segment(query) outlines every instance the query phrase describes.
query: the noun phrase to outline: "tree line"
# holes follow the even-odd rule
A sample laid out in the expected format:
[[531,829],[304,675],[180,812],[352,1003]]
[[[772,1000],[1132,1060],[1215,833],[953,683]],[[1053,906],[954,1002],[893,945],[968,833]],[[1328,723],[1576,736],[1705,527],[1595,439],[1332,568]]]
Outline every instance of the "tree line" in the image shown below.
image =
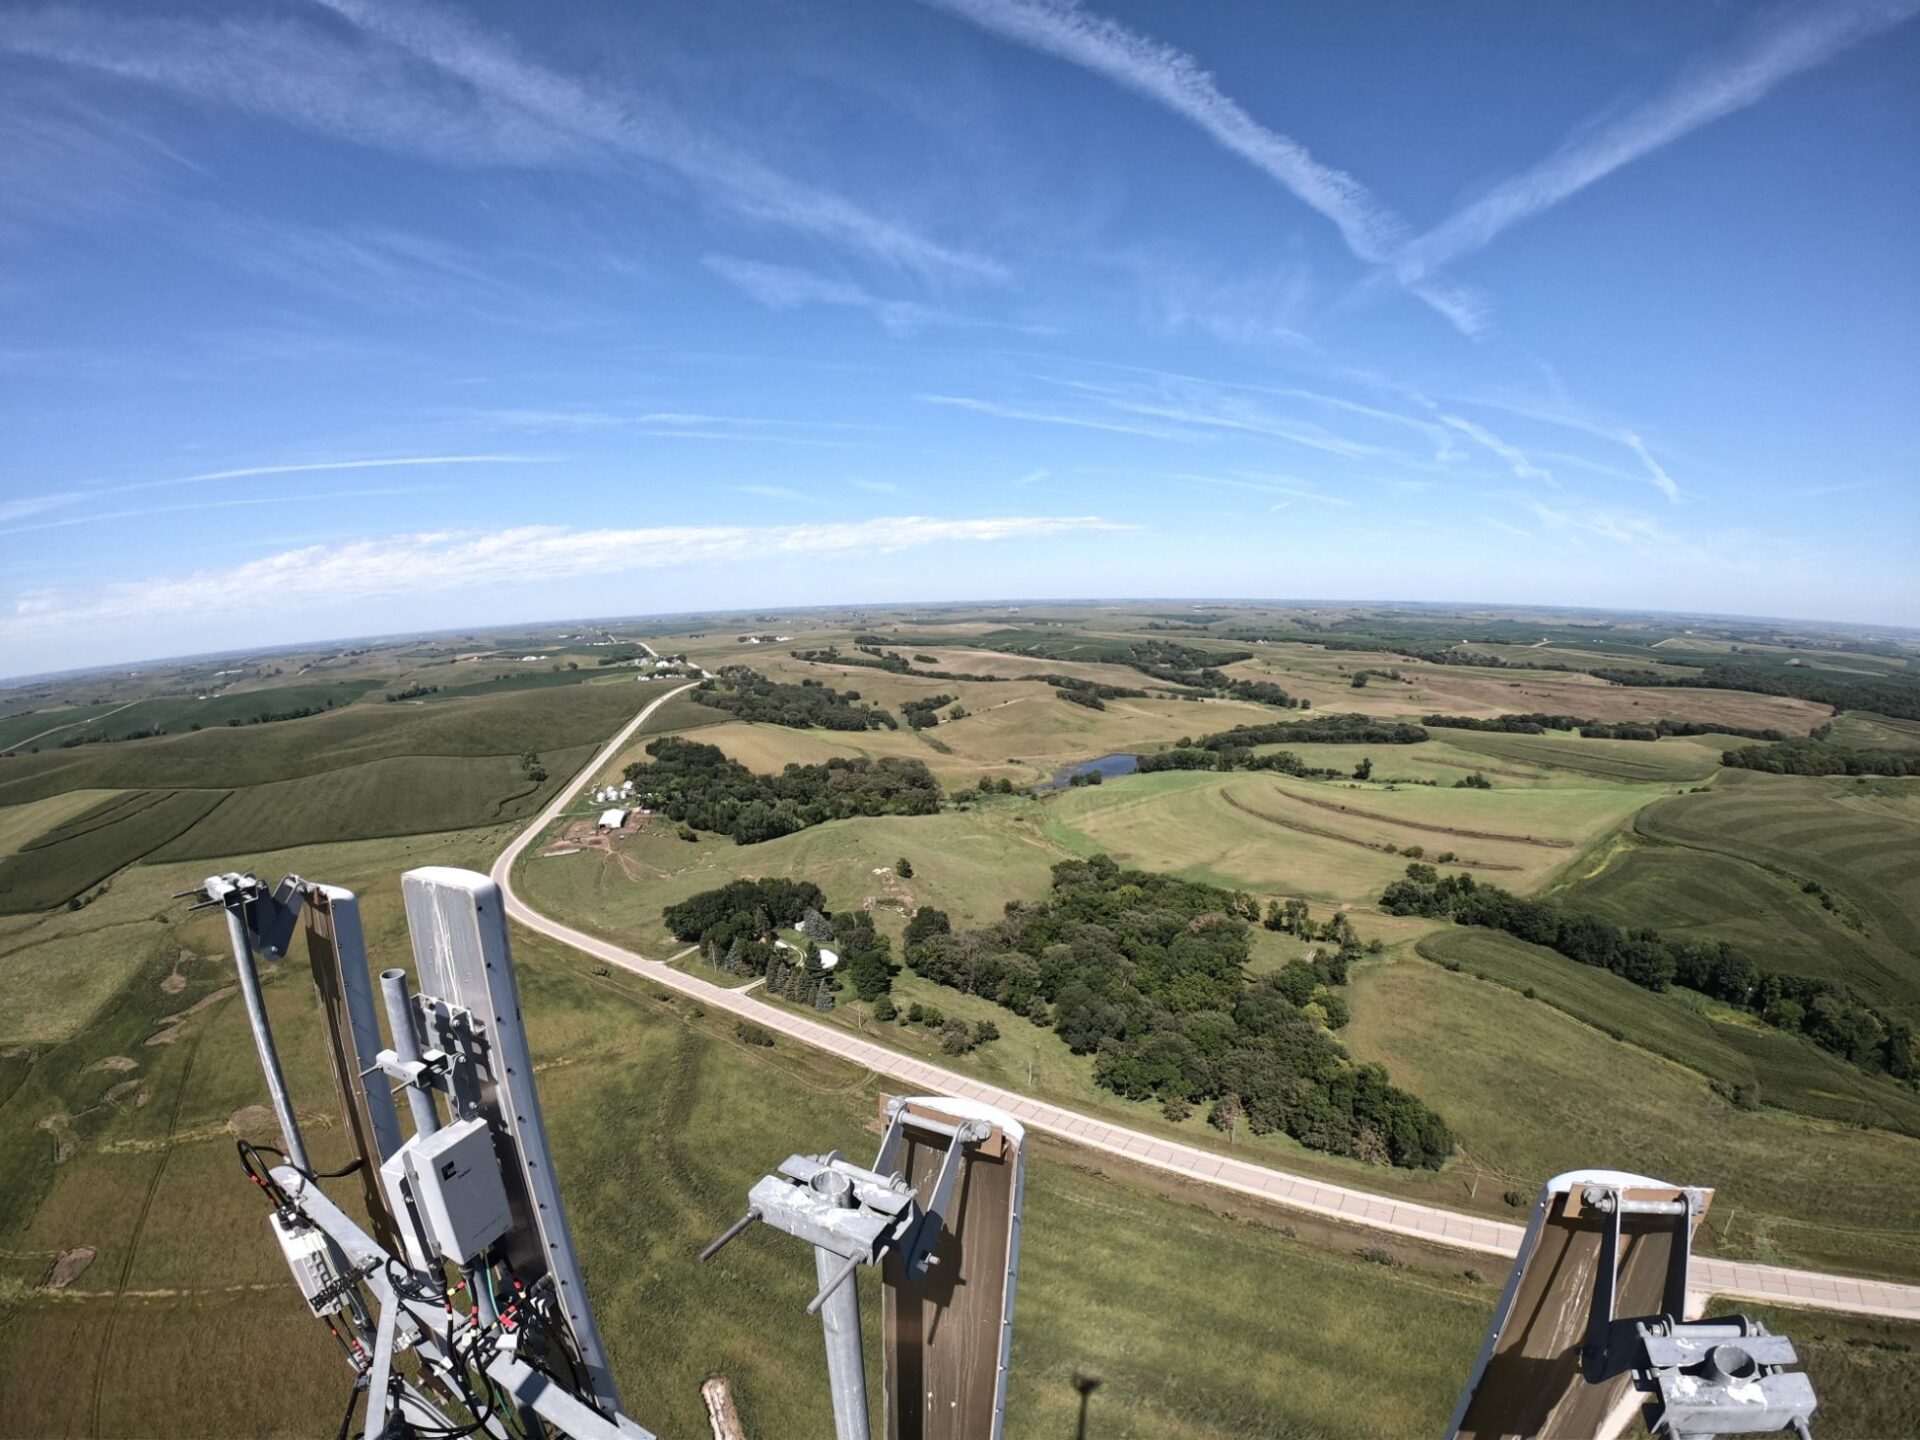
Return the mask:
[[872,729],[898,729],[894,717],[883,708],[862,702],[858,691],[838,691],[808,677],[796,685],[774,681],[745,666],[728,666],[721,669],[717,677],[701,682],[694,692],[702,704],[746,720],[798,728],[819,728],[840,731],[862,731]]
[[651,761],[631,763],[624,772],[644,802],[671,818],[698,829],[727,834],[739,844],[759,843],[833,819],[890,814],[925,815],[939,812],[942,795],[941,786],[921,760],[900,758],[835,758],[818,765],[789,764],[777,775],[760,775],[728,757],[718,747],[667,736],[646,747]]
[[1487,732],[1539,735],[1556,730],[1577,730],[1582,738],[1652,741],[1669,736],[1679,737],[1712,734],[1727,734],[1756,740],[1781,741],[1788,737],[1776,728],[1756,729],[1717,723],[1665,719],[1611,722],[1571,716],[1535,712],[1484,718],[1432,714],[1422,717],[1425,726]]
[[1783,775],[1814,776],[1920,776],[1920,751],[1903,751],[1849,748],[1811,739],[1773,745],[1751,746],[1723,751],[1720,761],[1724,766]]
[[1894,677],[1874,678],[1840,675],[1808,669],[1719,662],[1697,670],[1594,668],[1588,673],[1617,684],[1636,687],[1725,689],[1796,698],[1830,706],[1836,711],[1865,710],[1896,718],[1920,720],[1920,681]]
[[1056,864],[1049,898],[1038,904],[1009,903],[1002,919],[980,930],[956,933],[944,913],[925,907],[912,916],[905,938],[905,963],[927,979],[987,998],[1055,1032],[1076,1054],[1093,1054],[1096,1083],[1130,1099],[1158,1099],[1176,1120],[1203,1103],[1219,1128],[1287,1133],[1312,1148],[1398,1166],[1438,1168],[1452,1151],[1453,1137],[1441,1118],[1412,1095],[1393,1086],[1382,1066],[1354,1063],[1331,1033],[1347,1012],[1340,988],[1359,946],[1347,925],[1335,951],[1252,981],[1246,975],[1251,924],[1262,917],[1253,897],[1165,875],[1122,870],[1105,856]]
[[1647,990],[1662,991],[1677,985],[1753,1013],[1770,1025],[1805,1037],[1861,1067],[1911,1082],[1920,1072],[1912,1024],[1862,1004],[1843,987],[1827,979],[1770,972],[1727,943],[1671,939],[1650,928],[1625,929],[1592,914],[1570,912],[1551,901],[1520,897],[1461,873],[1441,877],[1431,865],[1415,863],[1382,893],[1380,904],[1390,914],[1449,918],[1457,923],[1495,929],[1552,950],[1576,962],[1609,971]]

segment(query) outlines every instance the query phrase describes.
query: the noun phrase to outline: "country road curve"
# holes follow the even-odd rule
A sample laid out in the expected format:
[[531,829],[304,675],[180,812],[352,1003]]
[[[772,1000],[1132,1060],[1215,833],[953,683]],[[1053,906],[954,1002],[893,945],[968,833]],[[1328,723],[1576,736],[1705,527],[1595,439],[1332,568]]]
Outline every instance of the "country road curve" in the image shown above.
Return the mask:
[[[959,1074],[712,982],[569,927],[530,908],[513,889],[513,868],[522,854],[668,700],[694,687],[691,681],[656,697],[616,734],[501,853],[490,870],[512,919],[553,940],[733,1015],[896,1080],[921,1093],[943,1093],[972,1098],[1004,1109],[1035,1130],[1205,1185],[1314,1213],[1356,1226],[1401,1234],[1448,1247],[1506,1257],[1516,1254],[1523,1227],[1296,1175],[1150,1135]],[[1920,1287],[1700,1256],[1693,1261],[1693,1292],[1920,1321]]]

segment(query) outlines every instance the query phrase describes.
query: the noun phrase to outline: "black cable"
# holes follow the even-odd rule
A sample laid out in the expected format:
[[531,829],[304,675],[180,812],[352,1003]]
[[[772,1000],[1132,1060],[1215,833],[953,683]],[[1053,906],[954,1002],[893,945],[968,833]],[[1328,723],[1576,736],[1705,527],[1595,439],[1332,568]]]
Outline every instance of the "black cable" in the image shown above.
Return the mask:
[[357,1381],[350,1389],[348,1401],[334,1440],[348,1440],[349,1432],[362,1386]]

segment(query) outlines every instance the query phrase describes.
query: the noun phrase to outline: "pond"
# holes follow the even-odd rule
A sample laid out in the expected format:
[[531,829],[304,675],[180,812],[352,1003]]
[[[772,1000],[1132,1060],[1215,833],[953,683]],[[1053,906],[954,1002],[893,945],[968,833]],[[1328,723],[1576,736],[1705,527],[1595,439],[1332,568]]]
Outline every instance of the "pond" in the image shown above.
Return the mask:
[[1037,788],[1044,790],[1055,790],[1069,787],[1077,775],[1099,774],[1104,780],[1134,773],[1138,769],[1139,756],[1131,753],[1117,753],[1070,765],[1058,770],[1049,782]]

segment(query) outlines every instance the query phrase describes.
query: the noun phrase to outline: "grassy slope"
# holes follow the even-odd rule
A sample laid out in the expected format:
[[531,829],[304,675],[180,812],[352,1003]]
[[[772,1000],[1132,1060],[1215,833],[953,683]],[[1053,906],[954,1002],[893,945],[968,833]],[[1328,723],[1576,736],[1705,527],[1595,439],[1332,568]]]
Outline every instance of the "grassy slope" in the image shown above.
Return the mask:
[[1457,1131],[1470,1162],[1486,1170],[1488,1188],[1512,1187],[1530,1196],[1542,1177],[1580,1166],[1610,1166],[1718,1188],[1711,1244],[1722,1254],[1910,1276],[1920,1272],[1920,1141],[1772,1112],[1739,1113],[1698,1074],[1618,1041],[1503,986],[1422,962],[1363,966],[1354,979],[1354,1020],[1343,1037],[1356,1055],[1389,1063],[1396,1079],[1435,1106]]
[[1499,932],[1468,927],[1446,927],[1419,942],[1419,951],[1437,962],[1491,978],[1609,1034],[1617,1032],[1634,1044],[1728,1086],[1757,1084],[1761,1103],[1815,1117],[1892,1129],[1920,1136],[1920,1099],[1910,1089],[1869,1074],[1803,1040],[1767,1026],[1748,1014],[1681,989],[1656,994],[1604,971],[1582,965]]
[[113,797],[37,837],[17,852],[0,860],[0,911],[21,915],[59,907],[122,868],[176,839],[224,800],[224,792],[205,790],[164,791],[133,791]]

